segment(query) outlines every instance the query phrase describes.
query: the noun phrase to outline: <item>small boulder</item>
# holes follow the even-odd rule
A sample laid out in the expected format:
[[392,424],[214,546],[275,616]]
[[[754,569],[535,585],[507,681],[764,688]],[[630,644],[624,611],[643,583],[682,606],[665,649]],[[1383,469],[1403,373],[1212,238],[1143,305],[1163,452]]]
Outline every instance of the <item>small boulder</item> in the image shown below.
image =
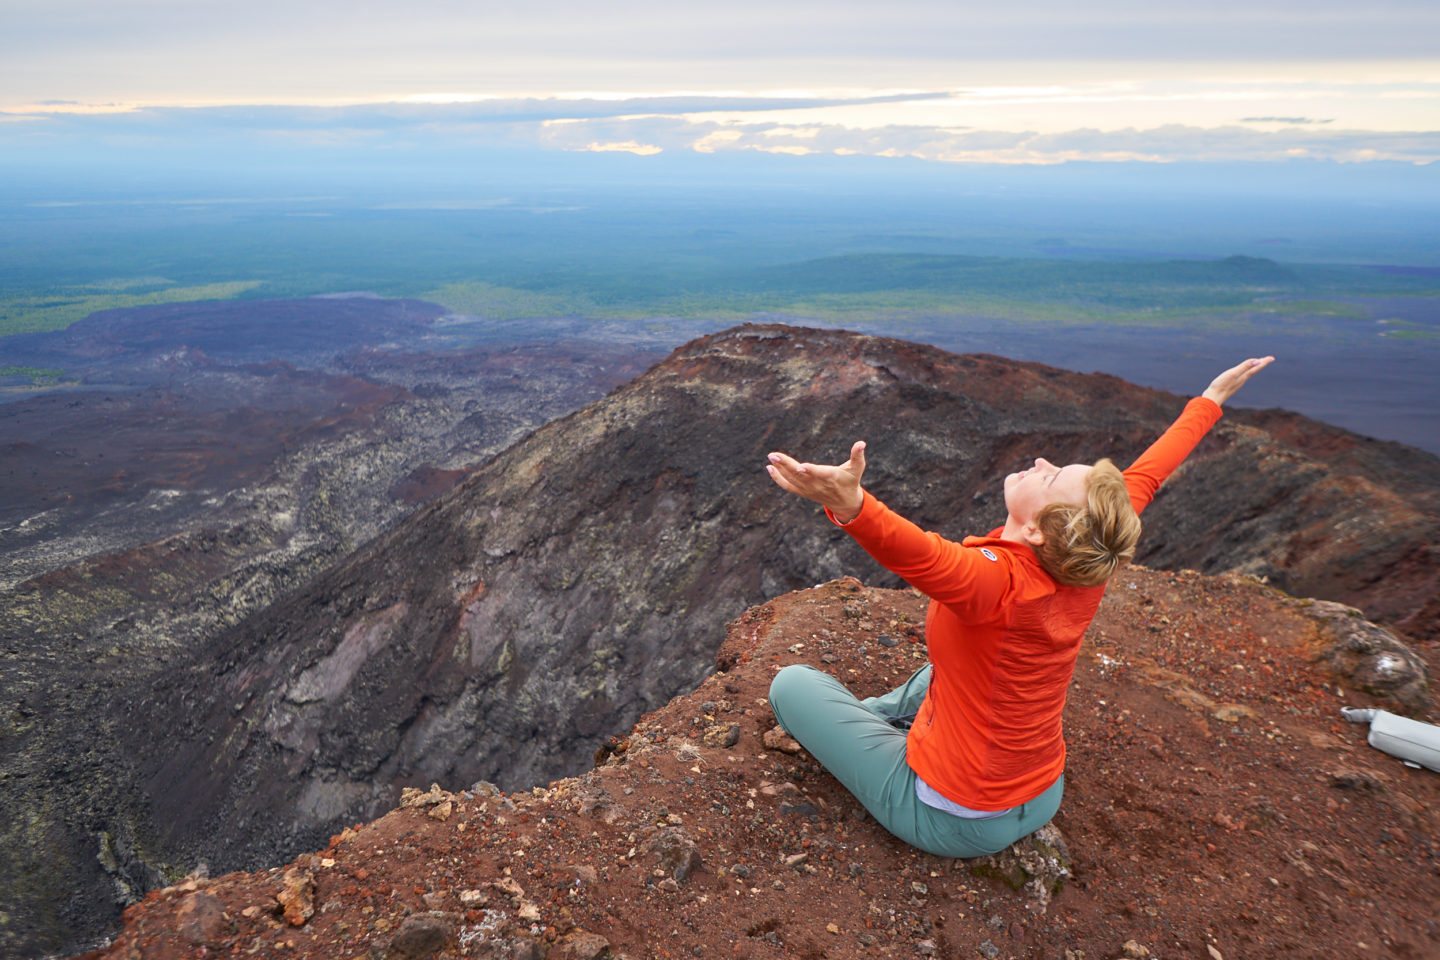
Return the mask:
[[1384,778],[1373,770],[1355,767],[1338,767],[1326,772],[1330,785],[1339,789],[1360,792],[1383,793],[1387,791],[1387,785]]
[[521,900],[525,894],[523,887],[512,877],[503,877],[498,881],[491,882],[490,886],[517,901]]
[[550,952],[549,957],[553,960],[599,960],[610,953],[609,941],[601,935],[582,930],[575,930],[560,940]]
[[765,732],[762,739],[765,748],[791,754],[798,754],[802,749],[801,745],[787,734],[783,728],[778,725]]
[[452,798],[441,789],[438,784],[433,783],[428,791],[421,791],[417,788],[407,787],[402,789],[400,808],[429,807],[449,802]]
[[176,916],[176,929],[179,935],[193,944],[215,948],[221,946],[224,940],[233,933],[234,925],[225,915],[224,907],[217,898],[201,891],[187,895],[179,906]]
[[609,793],[603,789],[586,792],[577,797],[577,809],[580,814],[596,818],[607,824],[613,824],[620,816],[623,811],[620,806]]
[[457,928],[454,916],[439,912],[426,912],[407,916],[392,937],[387,956],[396,960],[420,960],[457,945]]
[[740,725],[735,723],[711,725],[705,732],[702,738],[703,743],[708,746],[722,748],[728,748],[733,746],[738,742],[740,733]]
[[276,899],[281,907],[285,921],[292,926],[303,926],[315,912],[314,900],[315,890],[314,878],[311,871],[302,867],[293,866],[286,869],[282,877],[282,888],[276,895]]
[[680,828],[671,826],[661,829],[647,847],[648,851],[657,858],[657,868],[675,879],[678,883],[683,884],[702,863],[702,858],[694,841]]
[[1399,712],[1414,715],[1426,709],[1430,702],[1428,665],[1413,650],[1389,631],[1367,620],[1359,610],[1339,603],[1327,601],[1303,602],[1302,611],[1317,621],[1317,641],[1311,658],[1330,672],[1347,687],[1361,690],[1393,703]]
[[1257,715],[1254,710],[1244,705],[1235,703],[1228,703],[1220,705],[1210,712],[1211,717],[1222,722],[1237,723],[1242,720],[1250,720],[1255,719]]
[[1030,908],[1037,914],[1045,914],[1050,901],[1071,875],[1071,861],[1063,835],[1052,822],[998,853],[968,861],[972,874],[997,879],[1018,891],[1022,890],[1031,896]]

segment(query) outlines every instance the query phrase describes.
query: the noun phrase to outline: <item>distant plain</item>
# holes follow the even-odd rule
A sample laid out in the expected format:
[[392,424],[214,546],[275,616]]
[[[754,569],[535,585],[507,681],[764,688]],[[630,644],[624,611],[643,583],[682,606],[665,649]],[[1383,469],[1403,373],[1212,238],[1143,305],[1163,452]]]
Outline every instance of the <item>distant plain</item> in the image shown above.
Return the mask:
[[0,399],[83,386],[62,371],[7,360],[6,335],[62,329],[98,310],[209,299],[252,300],[355,292],[428,300],[462,317],[471,337],[538,338],[603,330],[665,348],[747,318],[844,327],[1118,376],[1182,393],[1197,392],[1214,371],[1246,355],[1275,353],[1282,361],[1243,398],[1249,406],[1284,406],[1365,434],[1440,451],[1440,239],[1433,230],[1435,203],[1405,195],[1406,171],[1391,188],[1372,171],[1369,189],[1316,201],[1272,170],[1241,169],[1226,190],[1201,184],[1183,170],[1118,174],[1101,169],[959,172],[870,166],[804,178],[771,157],[721,184],[699,184],[687,170],[618,157],[608,171],[579,183],[557,171],[458,174],[382,184],[352,171],[325,183],[256,175],[225,184],[115,180],[102,187],[80,177],[30,175],[0,193]]

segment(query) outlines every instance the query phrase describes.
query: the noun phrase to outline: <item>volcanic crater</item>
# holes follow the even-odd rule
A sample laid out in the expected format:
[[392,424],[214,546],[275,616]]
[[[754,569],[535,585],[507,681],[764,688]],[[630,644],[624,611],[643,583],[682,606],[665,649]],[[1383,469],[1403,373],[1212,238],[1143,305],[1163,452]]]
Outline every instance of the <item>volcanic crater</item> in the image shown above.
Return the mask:
[[[1059,462],[1107,455],[1125,465],[1173,420],[1185,398],[1094,375],[831,330],[752,324],[697,339],[602,399],[542,426],[340,560],[267,597],[209,641],[171,646],[152,670],[113,667],[99,654],[57,705],[22,698],[3,734],[25,766],[5,771],[9,812],[37,824],[34,836],[12,835],[4,883],[24,892],[6,948],[50,950],[58,926],[103,930],[120,901],[178,878],[204,861],[212,872],[270,868],[396,806],[402,788],[438,782],[451,791],[483,780],[510,792],[585,771],[607,739],[649,713],[692,709],[679,695],[707,684],[728,621],[768,599],[851,573],[877,588],[901,586],[807,504],[776,493],[762,471],[765,451],[780,448],[807,459],[835,459],[862,437],[870,444],[869,487],[899,511],[952,538],[990,529],[1004,517],[998,479],[1039,453]],[[1440,462],[1430,455],[1277,411],[1231,410],[1147,510],[1142,565],[1225,575],[1282,605],[1277,589],[1351,604],[1433,660],[1440,575]],[[1166,722],[1196,769],[1236,755],[1226,728],[1176,715]],[[766,781],[822,776],[749,745],[747,762],[710,754],[702,771],[766,771]],[[873,685],[902,668],[871,674],[877,631],[857,629],[828,653]],[[762,737],[764,671],[741,680],[740,737]],[[1214,605],[1183,607],[1157,631],[1185,616],[1195,638],[1238,643],[1209,629],[1236,616]],[[1227,664],[1213,678],[1187,681],[1202,700],[1243,702]],[[1202,640],[1163,656],[1141,644],[1126,655],[1179,674]],[[1131,776],[1120,759],[1077,771],[1090,785]],[[685,791],[667,764],[636,802]],[[784,650],[813,639],[799,628],[767,640],[766,667]],[[1180,792],[1146,807],[1163,820],[1186,802]],[[1410,826],[1435,849],[1424,798]],[[1355,829],[1376,824],[1386,801],[1366,802]],[[224,939],[231,949],[287,941],[266,927],[266,940]],[[62,797],[84,797],[82,821],[64,818]],[[420,908],[396,885],[385,906]],[[1306,721],[1340,737],[1317,705]],[[663,723],[661,740],[701,731]],[[407,887],[443,892],[433,873]],[[29,648],[34,668],[62,654]],[[1272,658],[1271,670],[1296,672],[1298,660]],[[475,812],[482,801],[456,793],[458,809]],[[1100,620],[1087,643],[1095,651],[1109,628]],[[1306,695],[1330,682],[1305,672]],[[1259,725],[1255,748],[1281,734]],[[824,786],[825,802],[844,809],[844,797]],[[652,813],[638,806],[623,814],[637,824]],[[1303,751],[1310,730],[1285,733]],[[445,892],[468,882],[452,868]],[[41,600],[64,601],[31,582]],[[1270,720],[1294,717],[1283,704]]]

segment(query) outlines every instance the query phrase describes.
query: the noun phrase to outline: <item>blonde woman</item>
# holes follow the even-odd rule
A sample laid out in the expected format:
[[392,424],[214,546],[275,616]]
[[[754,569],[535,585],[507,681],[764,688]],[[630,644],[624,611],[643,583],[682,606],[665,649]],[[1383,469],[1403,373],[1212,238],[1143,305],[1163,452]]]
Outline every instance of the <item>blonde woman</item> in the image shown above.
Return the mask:
[[1158,488],[1221,416],[1221,405],[1274,357],[1250,359],[1220,374],[1153,445],[1123,473],[1109,461],[1057,466],[1042,458],[1004,479],[1005,523],[985,536],[950,542],[903,519],[862,487],[866,444],[856,442],[846,463],[834,466],[801,463],[782,453],[770,453],[767,471],[780,488],[815,501],[876,560],[930,597],[925,633],[930,663],[885,696],[860,701],[830,675],[804,665],[787,666],[773,679],[769,698],[777,720],[893,834],[913,846],[944,857],[971,857],[996,852],[1049,822],[1061,804],[1065,755],[1061,716],[1081,639],[1094,617],[1110,575],[1134,556],[1142,512]]

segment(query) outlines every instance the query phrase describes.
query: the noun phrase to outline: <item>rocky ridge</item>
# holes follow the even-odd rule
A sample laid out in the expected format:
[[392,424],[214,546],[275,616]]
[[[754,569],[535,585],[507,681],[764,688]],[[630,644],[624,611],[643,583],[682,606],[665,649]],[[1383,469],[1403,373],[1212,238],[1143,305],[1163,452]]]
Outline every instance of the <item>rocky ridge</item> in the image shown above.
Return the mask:
[[[149,702],[213,704],[192,714],[153,713],[173,736],[145,777],[156,817],[184,847],[198,842],[211,862],[231,862],[330,833],[336,821],[378,814],[407,782],[494,780],[508,789],[551,778],[581,765],[604,736],[703,676],[724,622],[747,604],[851,570],[893,584],[841,531],[816,521],[807,503],[775,494],[758,466],[772,446],[821,453],[846,449],[854,436],[871,436],[871,488],[926,526],[960,533],[988,529],[999,517],[999,477],[1040,448],[1068,461],[1105,448],[1127,463],[1167,425],[1183,400],[1113,380],[837,332],[749,326],[696,341],[604,400],[551,424],[481,468],[456,489],[315,581],[305,593],[260,612],[225,638],[223,657],[203,659],[167,678]],[[1243,413],[1217,428],[1149,510],[1142,558],[1175,567],[1246,571],[1296,590],[1319,565],[1293,545],[1323,523],[1361,543],[1375,570],[1403,570],[1411,582],[1435,582],[1436,475],[1397,470],[1387,489],[1346,462],[1336,468],[1248,424]],[[1337,597],[1426,635],[1428,590],[1392,595],[1382,578]]]
[[[114,704],[60,730],[18,712],[8,734],[30,766],[6,785],[27,791],[31,835],[15,837],[9,883],[62,923],[103,921],[111,898],[172,881],[201,861],[222,869],[261,867],[322,844],[339,826],[382,815],[407,786],[492,780],[508,791],[583,769],[605,738],[694,684],[709,671],[724,624],[749,604],[853,570],[879,584],[893,584],[842,534],[800,501],[777,495],[760,469],[765,451],[779,446],[804,457],[830,458],[863,435],[871,444],[870,486],[900,511],[953,537],[991,528],[1002,516],[998,479],[1040,452],[1054,459],[1133,458],[1172,420],[1184,399],[1117,380],[835,331],[749,325],[699,339],[601,401],[545,426],[304,587],[139,680],[101,672],[72,694],[75,704]],[[1314,530],[1328,522],[1367,560],[1329,593],[1421,638],[1432,635],[1437,516],[1435,458],[1286,415],[1236,411],[1227,416],[1146,513],[1145,559],[1172,566],[1246,570],[1296,591],[1327,568],[1315,559]],[[81,819],[64,816],[64,797],[92,790],[94,769],[106,771],[108,795]]]
[[[912,591],[868,588],[849,578],[774,599],[731,622],[711,676],[608,743],[589,772],[507,795],[488,783],[406,790],[397,809],[374,822],[343,829],[320,849],[272,870],[187,879],[126,910],[124,930],[98,958],[165,960],[219,956],[420,958],[965,957],[1087,960],[1172,956],[1290,960],[1376,956],[1422,959],[1440,954],[1440,927],[1431,908],[1440,894],[1440,776],[1406,767],[1364,745],[1364,728],[1339,721],[1339,705],[1366,704],[1436,711],[1423,662],[1353,611],[1293,600],[1251,578],[1131,568],[1118,575],[1082,648],[1065,715],[1069,753],[1065,804],[1050,828],[994,857],[955,862],[920,853],[894,840],[777,728],[764,699],[771,676],[785,663],[807,662],[844,678],[860,696],[882,693],[924,662],[924,600]],[[1396,656],[1406,664],[1367,694],[1381,660]],[[1355,630],[1380,643],[1356,657]]]

